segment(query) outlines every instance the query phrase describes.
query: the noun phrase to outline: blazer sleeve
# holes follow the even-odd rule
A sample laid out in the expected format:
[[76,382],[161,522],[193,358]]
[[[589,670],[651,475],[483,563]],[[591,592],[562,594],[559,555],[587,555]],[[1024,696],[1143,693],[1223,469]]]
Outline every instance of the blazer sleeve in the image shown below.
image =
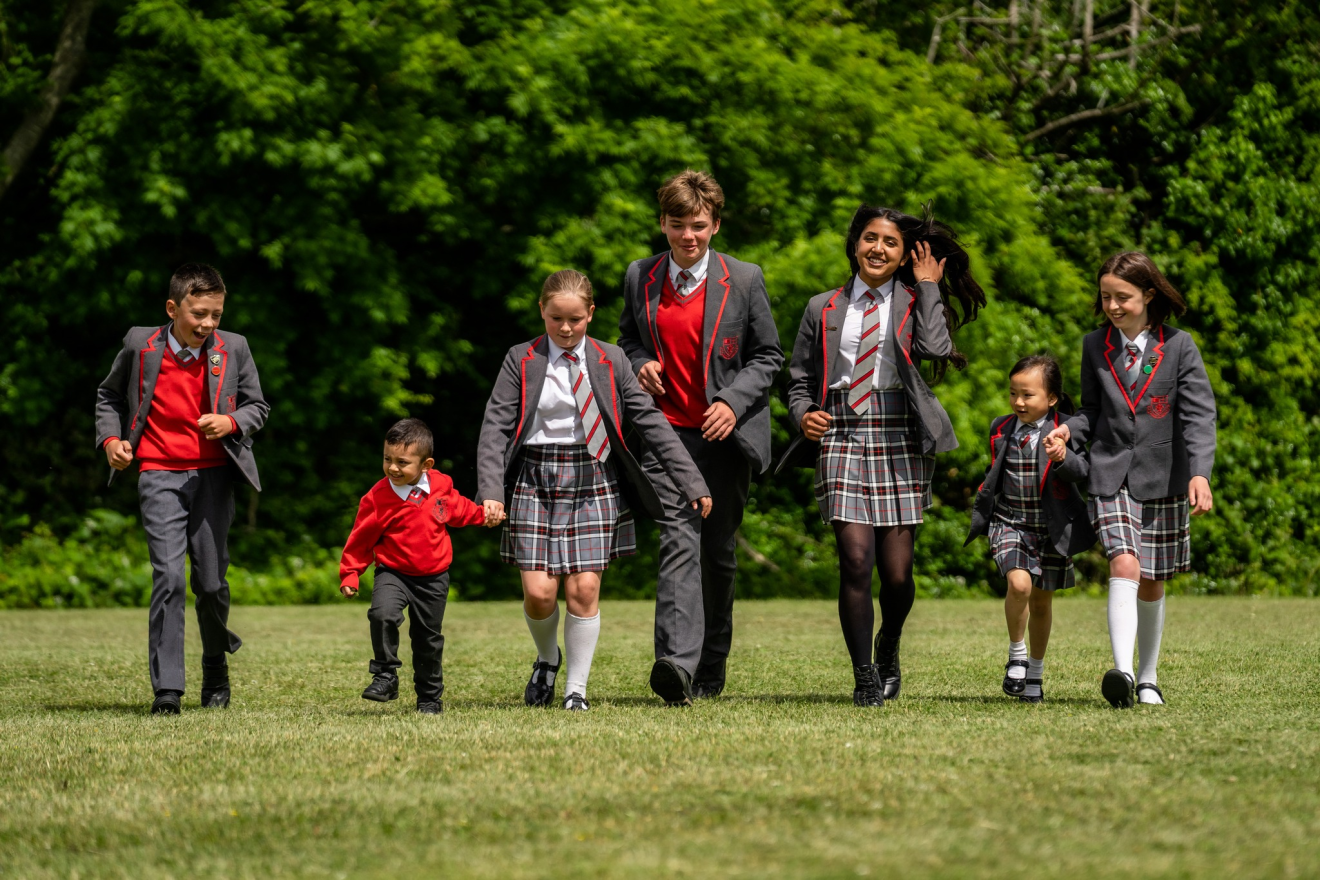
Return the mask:
[[98,387],[95,411],[96,435],[96,448],[100,450],[111,437],[127,438],[128,404],[127,393],[132,367],[132,349],[126,334],[121,350],[115,357],[109,373]]
[[1185,333],[1179,360],[1177,416],[1187,453],[1191,476],[1202,476],[1210,480],[1216,449],[1216,404],[1212,388],[1198,347],[1190,335]]
[[627,357],[635,376],[646,363],[657,360],[655,353],[650,349],[643,333],[644,329],[638,322],[636,303],[639,295],[640,279],[640,263],[632,263],[626,273],[624,289],[624,301],[619,320],[619,335],[617,343]]
[[643,391],[636,377],[626,371],[620,371],[615,379],[623,403],[625,417],[635,427],[684,497],[686,503],[711,495],[704,479],[668,421],[658,408],[649,394]]
[[766,395],[784,361],[783,353],[765,285],[763,271],[755,266],[749,293],[749,315],[744,338],[745,358],[733,381],[715,394],[715,400],[726,402],[739,420],[756,403]]
[[341,586],[358,587],[360,576],[374,560],[374,548],[379,541],[383,530],[383,525],[379,519],[373,497],[374,490],[363,497],[351,531],[341,554],[340,572]]
[[1086,481],[1089,477],[1089,458],[1085,448],[1078,440],[1074,434],[1067,443],[1067,452],[1062,463],[1055,464],[1054,471],[1058,477],[1068,482],[1075,483]]
[[939,285],[933,282],[923,281],[918,283],[913,310],[914,329],[910,352],[916,358],[935,360],[948,358],[953,353],[953,344],[945,317],[945,306],[940,294]]
[[249,437],[263,427],[268,416],[269,406],[263,396],[258,373],[249,347],[245,343],[239,359],[237,375],[236,406],[235,410],[229,414],[234,421],[241,437]]
[[508,352],[494,385],[486,407],[477,450],[478,499],[505,503],[505,472],[507,452],[517,427],[521,400],[521,380],[515,347]]
[[821,408],[815,398],[815,390],[820,387],[819,364],[816,354],[819,331],[819,311],[810,305],[805,309],[795,340],[789,366],[789,383],[787,387],[788,405],[794,428],[800,432],[801,419],[809,412]]
[[1084,343],[1083,348],[1080,382],[1081,394],[1081,403],[1076,413],[1066,421],[1070,431],[1070,442],[1075,441],[1081,449],[1091,442],[1100,414],[1103,391],[1097,372],[1093,353],[1094,347]]

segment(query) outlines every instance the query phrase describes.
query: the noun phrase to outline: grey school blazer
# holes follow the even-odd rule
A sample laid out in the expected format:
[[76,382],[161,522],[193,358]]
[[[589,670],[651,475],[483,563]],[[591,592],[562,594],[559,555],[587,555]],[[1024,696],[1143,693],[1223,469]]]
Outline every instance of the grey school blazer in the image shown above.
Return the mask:
[[[920,282],[915,290],[905,285],[898,286],[890,302],[890,324],[903,356],[897,358],[899,376],[916,415],[921,450],[925,455],[956,450],[958,443],[948,415],[919,372],[918,361],[946,358],[954,351],[937,283]],[[800,433],[801,420],[806,413],[824,408],[830,376],[836,371],[848,294],[854,279],[850,277],[843,287],[816,295],[809,301],[799,327],[789,367],[788,405],[794,427],[800,431],[776,467],[776,474],[788,464],[814,467],[816,446]]]
[[1132,396],[1121,381],[1124,348],[1120,332],[1110,324],[1087,335],[1083,341],[1081,385],[1082,405],[1077,414],[1066,421],[1073,439],[1082,444],[1090,443],[1090,495],[1115,495],[1126,482],[1133,499],[1144,501],[1186,494],[1191,476],[1211,477],[1216,445],[1216,402],[1199,350],[1190,334],[1165,325],[1152,328],[1142,362],[1153,368]]
[[[689,503],[710,494],[703,478],[667,420],[630,370],[627,359],[619,347],[587,337],[585,360],[588,379],[603,421],[611,449],[609,461],[616,462],[624,493],[632,509],[658,519],[664,515],[663,504],[632,451],[623,442],[621,429],[625,419],[638,431]],[[478,499],[508,503],[518,473],[519,459],[539,401],[548,366],[549,342],[543,337],[512,347],[507,353],[486,407],[478,448]]]
[[[1073,556],[1089,549],[1097,540],[1091,524],[1087,505],[1076,485],[1088,478],[1089,466],[1085,452],[1075,439],[1070,441],[1068,452],[1063,462],[1056,465],[1046,455],[1044,442],[1037,443],[1037,471],[1041,476],[1039,487],[1042,509],[1054,551],[1063,556]],[[1016,428],[1017,416],[1010,414],[992,420],[990,434],[991,463],[974,501],[969,532],[965,544],[970,544],[976,537],[987,534],[996,503],[1001,493],[1001,484],[1010,441]],[[1052,415],[1053,428],[1061,424],[1057,412]],[[1041,439],[1049,432],[1048,428],[1042,431]]]
[[[759,474],[771,464],[770,439],[769,389],[785,360],[760,267],[710,250],[706,283],[701,368],[704,375],[707,402],[726,402],[738,420],[732,438]],[[669,266],[669,252],[632,262],[626,273],[618,343],[630,360],[635,376],[647,362],[657,361],[665,365],[665,353],[656,328],[656,316]]]
[[[245,481],[258,491],[262,488],[252,451],[253,436],[265,423],[270,409],[262,394],[258,374],[245,338],[239,334],[217,330],[202,344],[201,357],[207,368],[208,398],[213,413],[232,416],[240,429],[219,441]],[[96,445],[99,450],[111,436],[128,440],[135,450],[145,429],[163,356],[169,348],[165,335],[170,332],[170,324],[160,327],[134,327],[129,330],[107,376],[98,388],[96,407]],[[111,467],[108,485],[113,482],[118,472]]]

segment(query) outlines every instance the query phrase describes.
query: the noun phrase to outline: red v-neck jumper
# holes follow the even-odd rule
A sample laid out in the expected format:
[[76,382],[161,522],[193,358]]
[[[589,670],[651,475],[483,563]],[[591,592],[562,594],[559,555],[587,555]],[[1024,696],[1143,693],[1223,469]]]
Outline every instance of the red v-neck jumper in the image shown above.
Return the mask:
[[706,411],[709,407],[706,397],[702,347],[706,285],[705,279],[686,298],[679,298],[666,272],[656,318],[657,333],[663,352],[663,382],[665,393],[655,400],[670,423],[676,427],[699,428],[704,424]]
[[357,588],[361,574],[373,561],[410,576],[433,576],[447,571],[452,562],[452,546],[447,527],[480,525],[485,523],[484,508],[455,491],[451,478],[432,468],[428,473],[431,494],[418,504],[399,498],[387,478],[380,480],[361,500],[358,513],[342,554],[340,567],[341,585]]

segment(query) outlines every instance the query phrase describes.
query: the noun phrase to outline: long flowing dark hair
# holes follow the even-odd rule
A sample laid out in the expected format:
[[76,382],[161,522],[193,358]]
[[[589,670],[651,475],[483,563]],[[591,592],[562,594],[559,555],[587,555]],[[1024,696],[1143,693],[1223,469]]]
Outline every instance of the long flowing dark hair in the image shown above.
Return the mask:
[[[944,306],[944,315],[950,334],[975,319],[981,307],[986,305],[986,294],[971,274],[969,256],[957,241],[957,234],[948,226],[934,219],[931,202],[923,206],[923,218],[918,218],[894,209],[863,204],[857,210],[850,224],[845,247],[851,270],[855,276],[859,269],[856,253],[857,244],[866,227],[875,219],[888,219],[898,228],[903,240],[905,258],[909,257],[918,242],[927,243],[934,258],[947,260],[939,287]],[[960,371],[966,367],[968,358],[955,347],[950,356],[935,363],[935,381],[942,379],[950,364]],[[909,287],[916,287],[913,263],[909,259],[897,270],[898,281]]]

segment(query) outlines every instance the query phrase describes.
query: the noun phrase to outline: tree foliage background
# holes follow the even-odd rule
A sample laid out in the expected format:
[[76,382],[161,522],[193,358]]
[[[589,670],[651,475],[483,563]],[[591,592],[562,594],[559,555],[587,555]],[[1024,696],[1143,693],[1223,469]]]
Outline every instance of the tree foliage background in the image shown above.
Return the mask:
[[[861,200],[918,211],[926,201],[963,236],[991,304],[957,339],[973,362],[937,389],[963,445],[939,460],[936,507],[919,533],[918,580],[927,595],[983,590],[996,579],[983,542],[962,548],[970,499],[986,463],[984,427],[1006,408],[1006,369],[1023,353],[1054,352],[1076,393],[1081,337],[1093,327],[1094,269],[1116,249],[1147,250],[1185,293],[1192,308],[1178,323],[1202,345],[1221,409],[1215,513],[1193,523],[1194,573],[1178,583],[1184,590],[1316,593],[1320,586],[1320,399],[1314,381],[1320,309],[1320,15],[1304,0],[998,0],[989,4],[711,0],[621,6],[599,0],[463,3],[440,0],[102,0],[93,7],[80,71],[41,140],[0,198],[0,455],[0,604],[141,602],[148,585],[132,479],[106,490],[104,457],[91,446],[93,393],[129,325],[163,323],[167,277],[183,261],[214,262],[231,288],[223,325],[249,337],[273,413],[256,446],[266,492],[241,491],[233,545],[243,599],[265,601],[332,597],[334,561],[360,497],[379,476],[380,437],[394,418],[415,414],[436,429],[440,464],[470,493],[481,409],[504,349],[536,333],[535,297],[545,273],[570,265],[589,273],[599,291],[594,333],[613,340],[626,264],[662,248],[653,190],[684,166],[711,169],[729,200],[716,248],[763,265],[783,340],[789,346],[807,297],[844,281],[843,229]],[[757,481],[742,534],[742,595],[830,595],[835,588],[835,556],[803,471]],[[71,3],[0,2],[0,141],[39,110]],[[467,529],[456,534],[455,589],[467,598],[516,595],[517,577],[496,561],[495,535]],[[654,539],[645,529],[641,555],[617,565],[605,582],[607,595],[644,595],[654,588]],[[1095,551],[1080,560],[1083,573],[1098,579],[1104,563]],[[779,402],[778,447],[791,435]]]

